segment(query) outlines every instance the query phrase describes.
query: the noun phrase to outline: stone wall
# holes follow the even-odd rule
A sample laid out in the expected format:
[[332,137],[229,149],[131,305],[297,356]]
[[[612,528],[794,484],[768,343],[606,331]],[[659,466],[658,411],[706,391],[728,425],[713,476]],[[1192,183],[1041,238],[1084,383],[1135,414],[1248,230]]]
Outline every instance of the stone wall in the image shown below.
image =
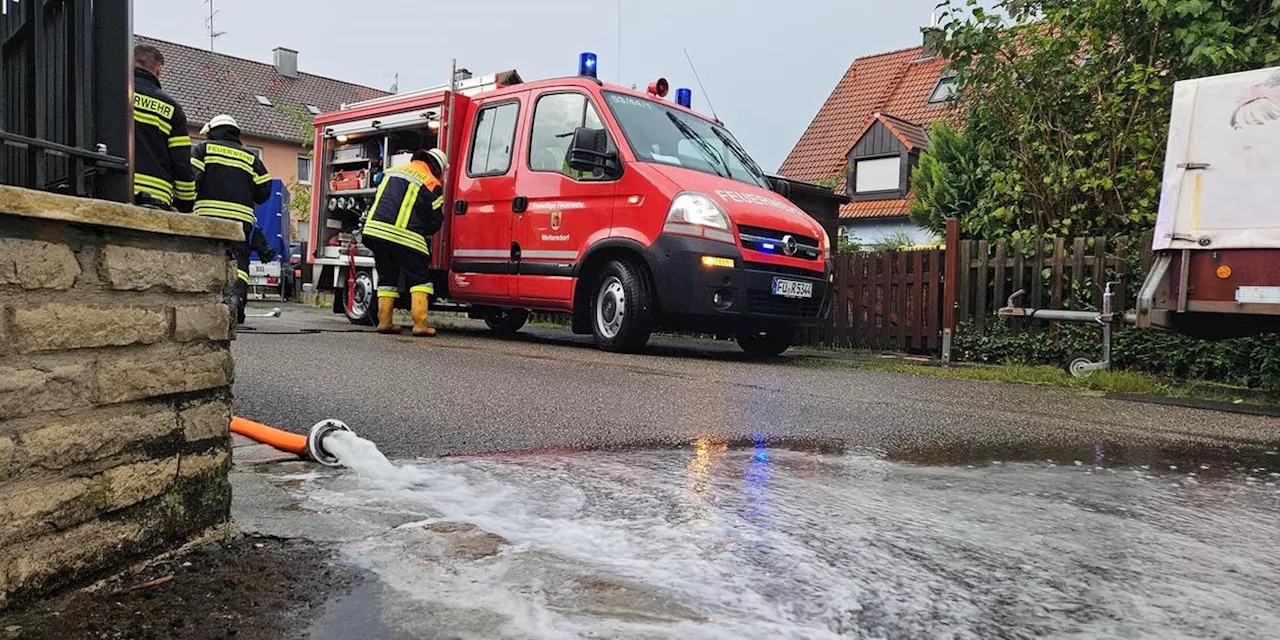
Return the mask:
[[88,580],[160,551],[174,548],[227,522],[230,504],[229,465],[232,361],[229,350],[230,315],[222,294],[229,280],[226,243],[242,236],[238,224],[0,186],[0,608],[28,600],[52,589]]

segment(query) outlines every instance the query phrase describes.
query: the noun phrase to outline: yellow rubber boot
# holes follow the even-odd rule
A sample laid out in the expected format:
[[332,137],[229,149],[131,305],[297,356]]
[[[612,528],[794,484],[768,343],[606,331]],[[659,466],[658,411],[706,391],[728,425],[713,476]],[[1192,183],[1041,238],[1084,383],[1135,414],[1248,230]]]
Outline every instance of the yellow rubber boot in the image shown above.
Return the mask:
[[383,334],[397,334],[401,333],[401,328],[394,323],[394,312],[397,299],[392,297],[378,297],[378,321],[377,332]]
[[429,302],[429,294],[425,292],[412,292],[412,301],[411,314],[414,322],[412,330],[412,335],[420,337],[433,337],[437,334],[435,329],[427,326]]

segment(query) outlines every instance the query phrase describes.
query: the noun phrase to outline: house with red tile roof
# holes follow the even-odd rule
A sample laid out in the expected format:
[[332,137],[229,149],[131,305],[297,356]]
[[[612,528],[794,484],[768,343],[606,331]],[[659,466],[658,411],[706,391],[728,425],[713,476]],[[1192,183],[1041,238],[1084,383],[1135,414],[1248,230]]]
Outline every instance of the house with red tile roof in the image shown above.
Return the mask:
[[911,223],[908,216],[912,195],[909,179],[922,151],[928,150],[930,125],[940,120],[954,120],[957,114],[948,101],[955,92],[955,78],[946,71],[947,61],[933,53],[930,47],[922,46],[857,58],[852,64],[777,172],[788,179],[822,183],[835,183],[837,192],[848,194],[850,201],[840,208],[839,234],[855,237],[865,245],[905,232],[914,245],[937,241],[930,232]]

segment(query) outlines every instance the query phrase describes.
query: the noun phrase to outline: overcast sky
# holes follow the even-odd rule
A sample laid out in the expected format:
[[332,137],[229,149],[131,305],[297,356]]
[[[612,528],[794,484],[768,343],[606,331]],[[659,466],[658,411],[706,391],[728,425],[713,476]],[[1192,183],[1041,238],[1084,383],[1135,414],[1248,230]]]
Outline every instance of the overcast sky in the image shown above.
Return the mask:
[[[576,74],[578,52],[593,51],[599,55],[602,80],[642,85],[662,75],[672,86],[693,88],[695,109],[709,113],[707,97],[698,87],[683,53],[687,47],[719,116],[766,170],[776,170],[854,57],[920,44],[919,28],[927,24],[937,0],[479,0],[449,3],[423,0],[217,0],[218,52],[269,62],[276,45],[300,50],[300,70],[389,90],[399,72],[401,91],[446,83],[451,59],[480,75],[514,67],[527,80]],[[137,34],[208,48],[208,0],[134,0],[134,25]],[[619,44],[619,7],[621,11],[621,54]]]

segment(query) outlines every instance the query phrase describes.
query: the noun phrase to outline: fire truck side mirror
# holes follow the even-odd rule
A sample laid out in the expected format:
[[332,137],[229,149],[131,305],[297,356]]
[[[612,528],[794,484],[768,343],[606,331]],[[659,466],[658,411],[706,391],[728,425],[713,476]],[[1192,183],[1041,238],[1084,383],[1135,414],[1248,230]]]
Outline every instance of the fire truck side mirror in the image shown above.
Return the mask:
[[568,152],[567,163],[572,170],[590,173],[601,171],[608,175],[614,175],[618,167],[618,161],[616,153],[609,152],[607,131],[600,129],[595,129],[580,127],[574,131],[572,143]]

